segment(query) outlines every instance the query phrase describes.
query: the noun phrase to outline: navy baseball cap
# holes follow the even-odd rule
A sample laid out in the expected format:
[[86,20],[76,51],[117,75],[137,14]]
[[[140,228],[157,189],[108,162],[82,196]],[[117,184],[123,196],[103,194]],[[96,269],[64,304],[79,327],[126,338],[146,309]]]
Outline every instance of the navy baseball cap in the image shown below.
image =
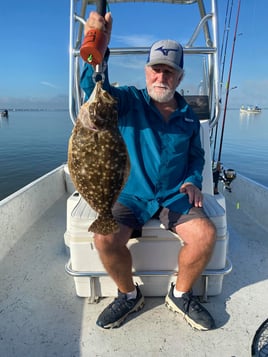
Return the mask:
[[181,45],[175,41],[171,40],[161,40],[154,43],[151,47],[147,61],[147,66],[152,66],[158,64],[165,64],[170,66],[179,71],[183,70],[183,49]]

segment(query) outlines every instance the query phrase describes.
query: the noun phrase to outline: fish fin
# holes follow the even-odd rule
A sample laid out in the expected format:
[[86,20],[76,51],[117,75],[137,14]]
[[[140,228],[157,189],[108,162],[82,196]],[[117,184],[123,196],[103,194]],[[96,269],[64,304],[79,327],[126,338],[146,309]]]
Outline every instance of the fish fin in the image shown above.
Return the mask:
[[91,232],[103,235],[106,235],[118,232],[119,230],[119,226],[116,220],[112,217],[111,218],[106,216],[100,216],[89,226],[88,231]]

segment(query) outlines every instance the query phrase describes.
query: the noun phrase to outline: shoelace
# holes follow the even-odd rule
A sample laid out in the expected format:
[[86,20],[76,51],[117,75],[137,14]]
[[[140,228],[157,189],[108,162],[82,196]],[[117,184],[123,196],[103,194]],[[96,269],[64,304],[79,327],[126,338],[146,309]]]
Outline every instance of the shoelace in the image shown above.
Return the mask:
[[131,300],[127,300],[125,295],[124,294],[120,294],[110,305],[109,307],[112,311],[116,313],[117,312],[125,308],[125,307],[129,308],[131,306],[132,302]]
[[202,310],[202,308],[200,304],[194,299],[192,295],[188,295],[187,297],[184,297],[184,302],[185,312],[188,312],[190,308],[195,311],[197,312],[201,312]]

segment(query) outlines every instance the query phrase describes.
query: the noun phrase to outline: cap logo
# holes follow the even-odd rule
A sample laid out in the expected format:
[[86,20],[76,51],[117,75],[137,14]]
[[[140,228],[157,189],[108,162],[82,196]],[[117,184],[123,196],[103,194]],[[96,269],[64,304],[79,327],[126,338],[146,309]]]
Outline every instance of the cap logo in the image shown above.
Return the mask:
[[176,52],[179,50],[177,49],[171,49],[163,48],[163,46],[160,47],[156,49],[155,50],[155,51],[159,51],[163,53],[162,54],[165,56],[169,56],[168,55],[170,51],[174,51]]

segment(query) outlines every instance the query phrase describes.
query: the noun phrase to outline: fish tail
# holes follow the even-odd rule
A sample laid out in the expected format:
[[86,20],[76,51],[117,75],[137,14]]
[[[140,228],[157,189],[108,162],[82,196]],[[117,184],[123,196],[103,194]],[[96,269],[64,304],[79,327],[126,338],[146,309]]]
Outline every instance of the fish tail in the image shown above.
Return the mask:
[[119,226],[116,220],[112,217],[107,218],[107,216],[100,216],[89,226],[88,231],[91,232],[103,235],[106,235],[118,232],[119,230]]

